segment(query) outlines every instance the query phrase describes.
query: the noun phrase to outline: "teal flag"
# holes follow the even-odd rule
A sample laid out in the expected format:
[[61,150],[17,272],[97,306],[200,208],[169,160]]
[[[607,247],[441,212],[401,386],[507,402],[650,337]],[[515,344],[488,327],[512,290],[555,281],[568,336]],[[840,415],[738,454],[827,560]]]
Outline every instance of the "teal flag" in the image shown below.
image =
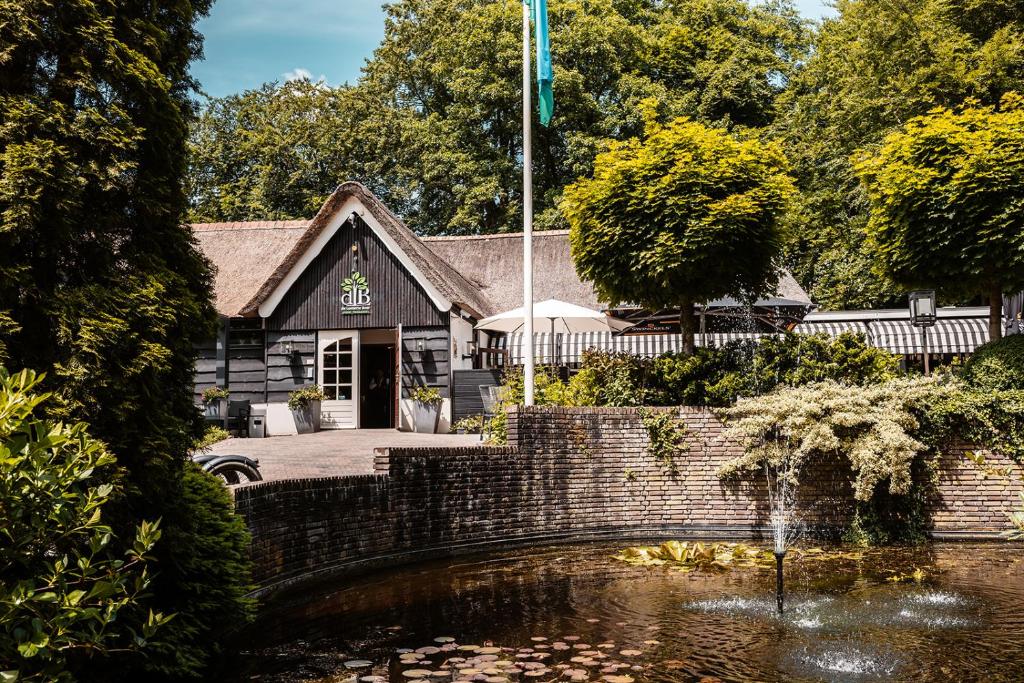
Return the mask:
[[547,0],[527,0],[527,4],[531,6],[535,30],[537,72],[540,120],[543,125],[547,126],[552,118],[554,107],[554,102],[552,86],[553,82],[553,74],[548,27]]

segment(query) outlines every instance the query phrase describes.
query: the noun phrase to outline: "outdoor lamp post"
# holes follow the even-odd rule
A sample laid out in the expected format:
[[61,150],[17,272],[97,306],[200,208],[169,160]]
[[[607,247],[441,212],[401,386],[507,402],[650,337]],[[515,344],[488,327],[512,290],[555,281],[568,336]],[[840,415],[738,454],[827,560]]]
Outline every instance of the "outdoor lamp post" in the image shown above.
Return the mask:
[[936,324],[936,295],[934,290],[920,290],[909,293],[909,306],[911,325],[922,329],[922,345],[924,364],[924,371],[926,375],[930,374],[928,340],[927,329]]

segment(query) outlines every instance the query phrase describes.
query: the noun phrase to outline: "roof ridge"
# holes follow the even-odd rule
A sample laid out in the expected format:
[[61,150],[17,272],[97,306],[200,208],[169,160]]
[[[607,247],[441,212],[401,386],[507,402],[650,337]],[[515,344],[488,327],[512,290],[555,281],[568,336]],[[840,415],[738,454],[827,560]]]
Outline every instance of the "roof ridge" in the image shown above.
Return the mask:
[[287,220],[234,221],[189,223],[191,229],[201,231],[238,230],[271,229],[296,227],[294,228],[307,227],[312,219],[289,219]]
[[[521,238],[525,234],[522,232],[505,232],[503,233],[491,233],[481,234],[457,235],[419,236],[421,240],[426,242],[441,241],[458,241],[483,239]],[[549,235],[565,235],[569,234],[570,230],[537,230],[532,233],[534,237]]]

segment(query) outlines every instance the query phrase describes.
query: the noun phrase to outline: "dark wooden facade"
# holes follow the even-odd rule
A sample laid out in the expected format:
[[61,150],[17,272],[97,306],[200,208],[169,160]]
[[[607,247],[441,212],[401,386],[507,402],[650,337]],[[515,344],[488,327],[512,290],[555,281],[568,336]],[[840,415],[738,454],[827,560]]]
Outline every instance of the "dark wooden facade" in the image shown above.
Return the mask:
[[[225,386],[233,399],[255,402],[286,402],[289,392],[317,382],[317,337],[319,330],[372,329],[401,329],[400,362],[402,396],[406,397],[414,386],[436,387],[445,397],[450,396],[451,361],[450,314],[437,308],[425,290],[365,222],[356,216],[344,223],[288,291],[269,318],[236,318],[223,320],[218,341],[198,348],[196,395],[209,386]],[[371,302],[368,314],[345,314],[342,305],[342,283],[355,269],[368,279]]]
[[[422,287],[365,222],[356,216],[342,226],[294,284],[267,321],[267,329],[277,331],[360,329],[367,328],[394,328],[400,325],[413,327],[448,326],[448,313],[438,310]],[[343,313],[341,301],[341,283],[356,269],[368,278],[371,301],[369,314],[349,315]]]

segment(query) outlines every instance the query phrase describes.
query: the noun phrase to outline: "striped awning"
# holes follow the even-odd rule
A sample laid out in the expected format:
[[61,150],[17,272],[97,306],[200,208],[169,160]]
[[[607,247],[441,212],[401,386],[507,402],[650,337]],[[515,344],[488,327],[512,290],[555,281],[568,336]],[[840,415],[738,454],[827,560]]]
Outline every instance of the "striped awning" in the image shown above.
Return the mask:
[[[988,325],[987,320],[975,318],[952,318],[937,320],[935,326],[926,329],[929,354],[964,354],[971,353],[989,340]],[[877,320],[870,323],[871,334],[870,339],[871,345],[894,353],[906,355],[916,355],[923,353],[923,334],[921,329],[913,327],[909,321],[889,321]]]
[[802,334],[826,334],[832,337],[837,337],[844,333],[849,332],[863,335],[868,338],[869,332],[868,326],[863,322],[856,321],[820,322],[809,322],[805,321],[800,323],[796,326],[794,332]]
[[[576,365],[581,362],[584,351],[591,349],[609,352],[623,352],[646,358],[652,358],[668,353],[682,351],[682,334],[642,335],[614,335],[610,332],[590,332],[570,334],[555,334],[555,363],[565,365]],[[508,362],[514,365],[523,365],[523,333],[514,333],[493,341],[493,347],[508,350]],[[707,345],[720,347],[728,342],[747,339],[756,340],[765,335],[754,333],[734,333],[706,333],[703,338]],[[535,356],[538,363],[549,363],[551,355],[551,333],[535,333]],[[695,337],[696,346],[703,346],[702,338],[699,332]]]
[[[546,332],[534,334],[534,359],[539,364],[550,364],[557,363],[557,359],[560,353],[561,335]],[[524,334],[516,333],[495,340],[494,347],[508,351],[508,362],[514,365],[521,365],[525,362],[524,357]],[[554,337],[554,361],[552,357],[552,337]]]

